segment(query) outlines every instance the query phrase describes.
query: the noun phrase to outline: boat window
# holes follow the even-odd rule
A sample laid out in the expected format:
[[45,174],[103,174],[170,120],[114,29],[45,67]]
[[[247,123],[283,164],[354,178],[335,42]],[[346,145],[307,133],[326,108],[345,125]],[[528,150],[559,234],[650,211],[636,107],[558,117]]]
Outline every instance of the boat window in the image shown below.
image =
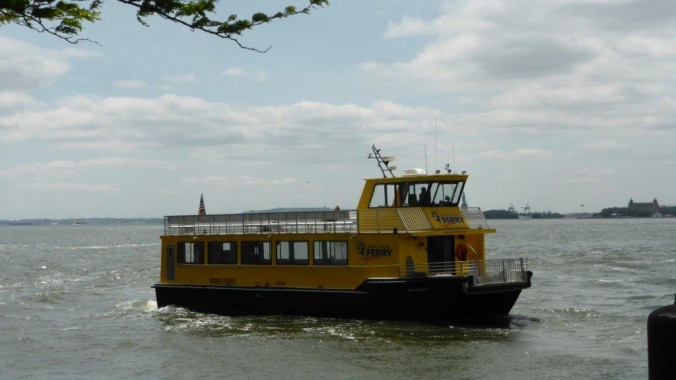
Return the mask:
[[276,247],[276,264],[281,265],[307,265],[309,262],[308,251],[308,243],[305,241],[278,241]]
[[430,184],[430,193],[431,205],[436,206],[457,206],[460,200],[462,189],[463,182],[434,182]]
[[225,242],[220,241],[216,242],[208,242],[208,264],[237,264],[237,246],[236,242]]
[[313,256],[313,265],[347,265],[347,257],[348,245],[346,241],[315,241],[313,248],[314,253]]
[[178,242],[178,257],[177,259],[178,263],[189,264],[200,264],[204,263],[204,242]]
[[399,206],[402,207],[417,206],[418,202],[415,190],[415,185],[406,183],[398,184],[399,198],[400,202]]
[[272,263],[271,256],[271,245],[269,241],[244,241],[241,243],[242,259],[242,264],[252,264],[267,265]]
[[379,184],[376,185],[372,194],[371,201],[369,205],[370,208],[379,207],[389,207],[394,206],[395,198],[394,196],[395,192],[395,188],[394,184]]
[[416,190],[410,192],[413,194],[418,194],[418,206],[427,207],[431,205],[431,200],[430,196],[432,183],[420,183],[414,184],[409,185],[416,188]]
[[375,186],[369,207],[429,207],[452,206],[458,206],[461,198],[464,182],[462,181],[419,181],[415,182],[406,182],[394,184],[379,184]]

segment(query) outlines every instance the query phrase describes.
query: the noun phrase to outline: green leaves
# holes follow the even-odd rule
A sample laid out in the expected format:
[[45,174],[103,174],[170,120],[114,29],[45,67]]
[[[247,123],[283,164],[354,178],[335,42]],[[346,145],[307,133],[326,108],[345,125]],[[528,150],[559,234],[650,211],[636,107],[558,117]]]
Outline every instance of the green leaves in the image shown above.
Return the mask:
[[255,23],[263,23],[268,22],[270,18],[265,14],[263,13],[257,13],[252,16],[252,21]]
[[216,0],[116,0],[138,8],[137,18],[142,24],[147,25],[145,19],[150,16],[157,15],[163,18],[188,27],[194,30],[199,30],[223,38],[232,40],[242,48],[262,52],[258,49],[247,47],[239,43],[235,36],[239,36],[245,31],[259,25],[301,13],[306,14],[316,7],[321,7],[329,4],[328,0],[309,0],[309,5],[299,10],[295,5],[289,5],[282,11],[271,14],[260,12],[255,13],[249,18],[240,18],[237,14],[232,14],[222,21],[212,18],[215,14]]
[[[270,14],[259,12],[255,13],[249,18],[241,18],[233,13],[222,21],[215,18],[217,0],[114,0],[135,8],[138,21],[147,26],[146,17],[157,16],[192,29],[233,41],[243,48],[256,51],[260,50],[242,45],[235,37],[256,26],[299,14],[308,14],[313,8],[329,5],[329,0],[310,0],[308,5],[300,9],[293,5],[286,6],[283,10]],[[75,44],[83,39],[74,39],[82,30],[84,22],[94,22],[100,19],[99,9],[103,0],[0,0],[0,25],[11,22],[42,32],[47,32]]]
[[101,4],[101,0],[63,0],[56,2],[52,0],[3,0],[0,4],[0,24],[11,22],[35,30],[55,35],[68,41],[75,43],[80,40],[72,40],[73,37],[83,30],[82,21],[95,22],[100,16],[98,10]]
[[19,15],[24,13],[30,4],[28,0],[5,0],[1,6],[0,4],[0,16],[4,16],[8,17],[12,14]]

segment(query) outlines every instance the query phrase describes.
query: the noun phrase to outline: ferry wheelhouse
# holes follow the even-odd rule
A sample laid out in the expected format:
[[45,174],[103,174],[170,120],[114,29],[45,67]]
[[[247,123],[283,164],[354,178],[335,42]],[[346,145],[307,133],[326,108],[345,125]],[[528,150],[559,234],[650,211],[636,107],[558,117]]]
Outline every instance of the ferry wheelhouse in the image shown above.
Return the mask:
[[488,319],[509,314],[522,289],[530,287],[531,274],[524,259],[488,259],[485,252],[484,235],[493,232],[479,208],[461,207],[462,194],[469,175],[447,172],[428,175],[422,170],[405,170],[403,176],[396,177],[389,165],[393,159],[381,156],[375,145],[369,157],[376,159],[384,177],[366,179],[357,208],[353,210],[165,216],[162,238],[160,282],[154,285],[158,307],[173,305],[201,312],[229,315],[286,315],[370,319],[398,319],[428,321],[460,319]]

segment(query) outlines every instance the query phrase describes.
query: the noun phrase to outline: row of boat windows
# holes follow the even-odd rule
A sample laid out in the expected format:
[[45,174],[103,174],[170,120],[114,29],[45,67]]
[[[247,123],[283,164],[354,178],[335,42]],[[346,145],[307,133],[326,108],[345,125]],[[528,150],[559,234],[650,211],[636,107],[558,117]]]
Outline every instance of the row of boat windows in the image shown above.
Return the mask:
[[423,207],[446,206],[458,206],[461,196],[464,184],[462,181],[419,181],[415,182],[380,184],[376,185],[373,191],[369,207]]
[[[239,243],[239,252],[237,242],[231,241],[215,241],[206,243],[206,252],[204,242],[179,242],[177,246],[178,250],[177,262],[185,264],[202,264],[206,263],[211,264],[236,264],[273,265],[271,241],[243,241]],[[347,241],[314,241],[312,245],[312,265],[347,265],[347,257],[348,245]],[[310,265],[310,244],[306,241],[277,241],[275,245],[275,265]]]

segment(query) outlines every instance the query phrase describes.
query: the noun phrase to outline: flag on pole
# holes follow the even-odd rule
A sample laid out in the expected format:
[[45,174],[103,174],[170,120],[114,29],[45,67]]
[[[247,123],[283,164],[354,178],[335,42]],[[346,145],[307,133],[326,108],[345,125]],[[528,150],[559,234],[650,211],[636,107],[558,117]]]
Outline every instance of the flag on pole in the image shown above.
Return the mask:
[[203,193],[202,193],[200,198],[200,202],[198,211],[198,215],[206,215],[205,207],[203,197]]

